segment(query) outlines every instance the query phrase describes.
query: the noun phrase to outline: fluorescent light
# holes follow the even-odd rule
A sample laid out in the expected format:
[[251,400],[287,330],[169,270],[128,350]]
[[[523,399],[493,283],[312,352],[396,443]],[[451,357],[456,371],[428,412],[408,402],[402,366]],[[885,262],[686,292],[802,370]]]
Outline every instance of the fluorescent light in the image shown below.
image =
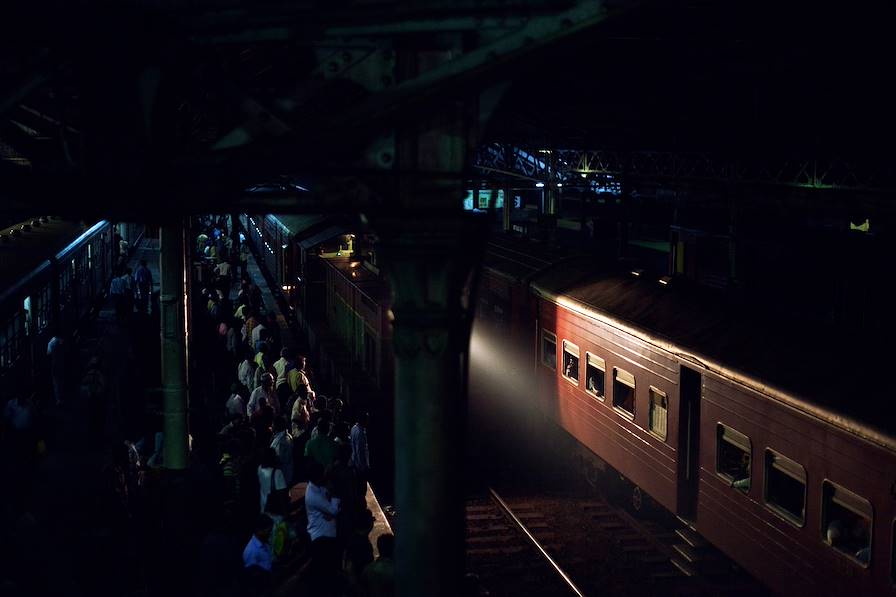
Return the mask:
[[661,285],[665,286],[669,284],[672,278],[669,276],[663,276],[658,280]]
[[556,186],[558,187],[558,188],[563,186],[563,184],[559,182],[558,182]]
[[643,272],[643,269],[635,269],[637,270],[633,270],[629,273],[635,277],[640,277]]
[[536,182],[535,186],[538,188],[542,188],[545,186],[544,183],[539,181],[540,182]]

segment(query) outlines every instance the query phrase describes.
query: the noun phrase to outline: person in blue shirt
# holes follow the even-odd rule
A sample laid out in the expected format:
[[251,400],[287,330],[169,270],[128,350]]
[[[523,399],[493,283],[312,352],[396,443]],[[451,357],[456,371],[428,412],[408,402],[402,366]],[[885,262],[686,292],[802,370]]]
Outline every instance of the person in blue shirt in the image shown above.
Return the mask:
[[273,559],[271,549],[268,543],[273,526],[273,521],[267,514],[261,514],[256,521],[253,534],[243,551],[243,558],[244,568],[248,569],[255,568],[259,570],[248,571],[252,573],[260,571],[265,571],[270,574],[272,570]]
[[137,308],[140,313],[146,313],[149,302],[149,298],[152,292],[153,282],[152,274],[147,265],[147,260],[141,260],[139,265],[134,275],[137,289]]

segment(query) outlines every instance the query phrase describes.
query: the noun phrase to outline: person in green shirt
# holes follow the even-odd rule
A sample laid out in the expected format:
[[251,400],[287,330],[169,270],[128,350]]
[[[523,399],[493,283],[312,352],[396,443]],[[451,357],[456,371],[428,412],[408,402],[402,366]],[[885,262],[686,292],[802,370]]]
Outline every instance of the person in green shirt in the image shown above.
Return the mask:
[[337,447],[335,441],[329,436],[330,428],[330,421],[326,419],[321,419],[317,425],[317,435],[307,442],[305,449],[305,457],[310,459],[316,462],[325,468],[331,465],[335,458]]
[[363,574],[363,583],[366,588],[368,597],[390,597],[394,596],[395,580],[393,555],[394,549],[394,535],[386,533],[377,537],[377,549],[379,553],[378,559],[365,567]]

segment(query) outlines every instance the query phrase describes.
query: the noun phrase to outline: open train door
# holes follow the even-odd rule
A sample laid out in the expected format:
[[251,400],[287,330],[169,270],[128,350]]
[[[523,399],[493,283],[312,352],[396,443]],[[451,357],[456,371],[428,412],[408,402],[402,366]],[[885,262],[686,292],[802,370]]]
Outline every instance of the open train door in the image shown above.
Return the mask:
[[698,371],[682,365],[680,371],[680,389],[679,438],[677,515],[688,520],[694,520],[696,515],[699,486],[699,457],[701,376]]

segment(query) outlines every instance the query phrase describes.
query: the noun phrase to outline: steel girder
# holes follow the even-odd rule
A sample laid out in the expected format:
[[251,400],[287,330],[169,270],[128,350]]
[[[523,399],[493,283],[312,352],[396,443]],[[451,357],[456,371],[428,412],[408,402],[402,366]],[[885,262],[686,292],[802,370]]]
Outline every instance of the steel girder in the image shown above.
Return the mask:
[[[892,164],[834,158],[800,158],[769,156],[754,156],[750,158],[730,158],[707,152],[535,149],[490,142],[480,147],[474,159],[474,167],[484,172],[536,181],[546,181],[552,174],[561,181],[581,174],[623,176],[633,179],[660,181],[704,182],[725,184],[766,185],[798,188],[890,193],[896,192],[896,168]],[[549,151],[556,154],[556,173],[549,172],[551,160],[544,158]]]

